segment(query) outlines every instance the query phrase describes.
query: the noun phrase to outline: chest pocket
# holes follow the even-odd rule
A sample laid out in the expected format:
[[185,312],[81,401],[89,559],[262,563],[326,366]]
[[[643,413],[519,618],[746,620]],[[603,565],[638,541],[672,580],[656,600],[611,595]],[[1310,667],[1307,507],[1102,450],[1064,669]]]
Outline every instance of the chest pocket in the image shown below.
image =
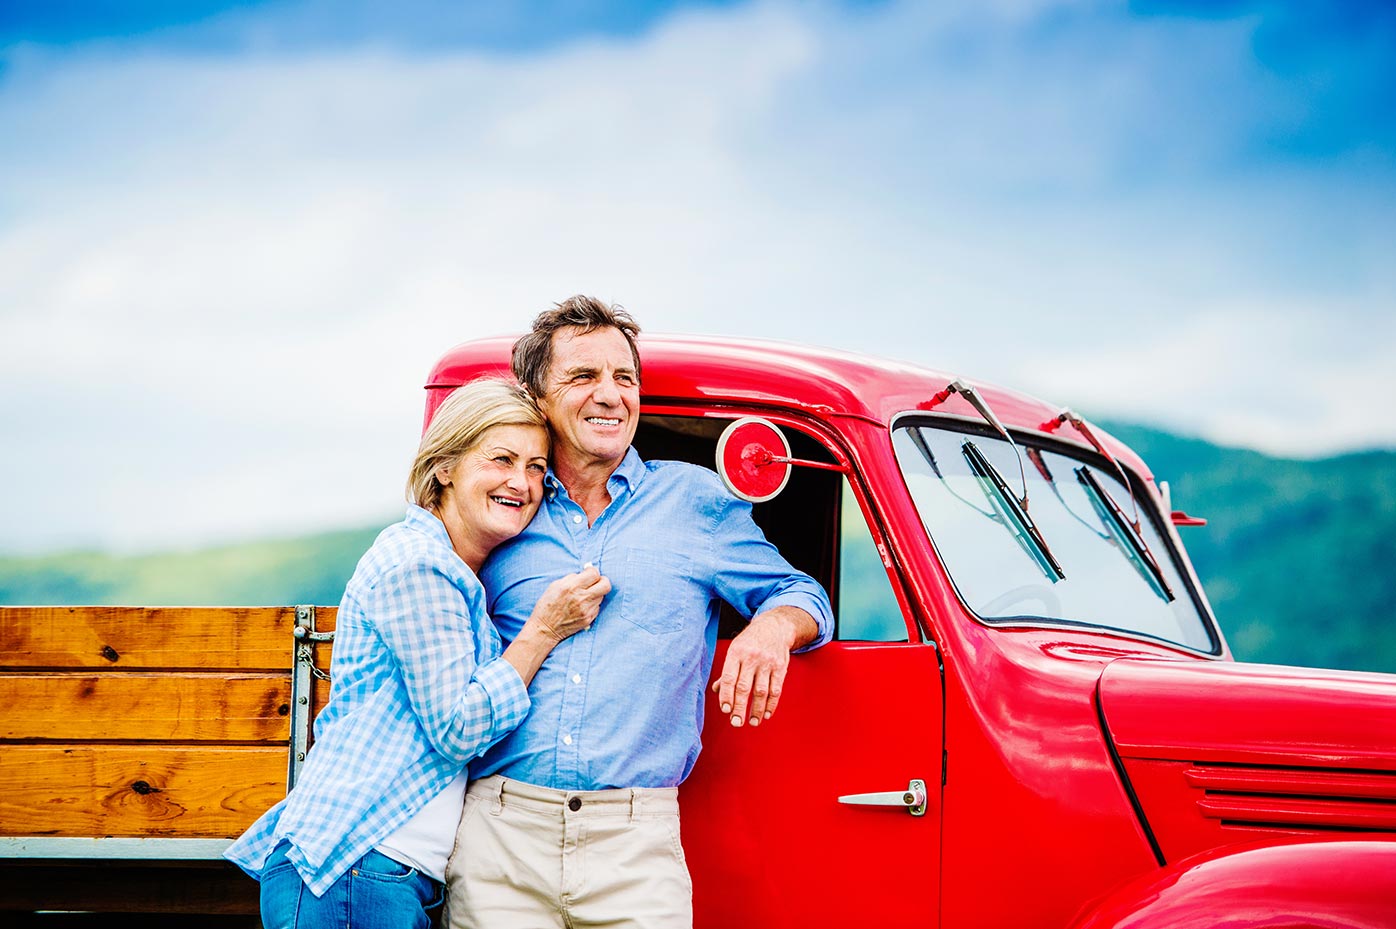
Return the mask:
[[[695,602],[695,588],[690,560],[680,553],[642,549],[627,549],[618,561],[613,559],[609,567],[612,582],[619,596],[621,619],[654,635],[663,635],[678,631],[687,619],[691,622],[703,623],[702,604]],[[695,609],[698,615],[688,617]]]

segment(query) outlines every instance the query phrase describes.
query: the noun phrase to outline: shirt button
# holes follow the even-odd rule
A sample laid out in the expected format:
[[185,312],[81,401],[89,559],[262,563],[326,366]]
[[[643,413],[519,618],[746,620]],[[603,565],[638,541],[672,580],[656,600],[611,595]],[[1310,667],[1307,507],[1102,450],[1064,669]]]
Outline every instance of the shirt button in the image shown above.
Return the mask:
[[582,516],[579,514],[575,514],[571,517],[574,524],[578,524],[582,522]]
[[578,811],[582,804],[581,798],[575,797],[570,798],[567,805],[570,810],[574,812]]
[[582,679],[580,674],[574,674],[572,678],[572,682],[576,684],[581,684]]
[[564,744],[571,745],[573,740],[569,733],[568,735],[564,735],[563,740]]

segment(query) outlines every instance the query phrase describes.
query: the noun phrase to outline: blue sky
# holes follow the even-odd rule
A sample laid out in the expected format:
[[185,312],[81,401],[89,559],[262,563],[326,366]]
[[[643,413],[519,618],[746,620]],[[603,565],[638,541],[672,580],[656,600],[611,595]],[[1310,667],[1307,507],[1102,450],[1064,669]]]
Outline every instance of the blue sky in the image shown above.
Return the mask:
[[420,381],[444,348],[472,337],[520,330],[538,309],[579,290],[626,304],[650,331],[717,333],[838,345],[1002,383],[1096,415],[1122,417],[1280,454],[1311,456],[1396,443],[1396,7],[1389,4],[1241,2],[1118,3],[1053,0],[840,3],[466,4],[440,2],[0,3],[0,426],[9,452],[0,463],[0,553],[77,545],[152,548],[359,524],[393,515],[420,419]]

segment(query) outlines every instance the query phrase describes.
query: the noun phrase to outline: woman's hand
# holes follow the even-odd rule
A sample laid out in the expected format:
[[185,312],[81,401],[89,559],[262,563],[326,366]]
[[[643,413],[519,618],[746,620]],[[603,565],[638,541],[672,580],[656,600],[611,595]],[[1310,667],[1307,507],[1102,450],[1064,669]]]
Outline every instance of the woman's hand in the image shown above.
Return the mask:
[[593,566],[588,564],[582,571],[564,576],[551,583],[537,602],[523,630],[529,632],[529,626],[552,639],[555,644],[572,635],[589,627],[598,614],[602,599],[611,591],[611,583]]
[[603,599],[611,591],[611,583],[589,563],[582,571],[564,576],[551,583],[537,602],[531,615],[516,638],[504,651],[503,656],[518,672],[524,684],[528,685],[546,657],[557,644],[568,637],[589,627],[596,617]]

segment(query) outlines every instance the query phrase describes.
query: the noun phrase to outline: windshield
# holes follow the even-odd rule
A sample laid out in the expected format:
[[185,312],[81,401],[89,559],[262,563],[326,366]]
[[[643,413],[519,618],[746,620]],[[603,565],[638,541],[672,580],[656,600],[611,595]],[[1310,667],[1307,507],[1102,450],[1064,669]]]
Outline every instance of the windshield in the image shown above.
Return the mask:
[[974,458],[981,455],[1000,473],[1018,472],[1014,448],[996,435],[970,434],[923,422],[902,424],[892,434],[898,461],[921,518],[965,605],[987,622],[1032,619],[1093,625],[1135,632],[1210,653],[1218,647],[1173,558],[1171,548],[1141,504],[1140,536],[1145,554],[1110,511],[1130,508],[1130,494],[1112,467],[1101,461],[1066,454],[1051,447],[1023,445],[1030,516],[1065,576],[1054,578],[1004,513],[986,497],[983,475],[976,473]]

